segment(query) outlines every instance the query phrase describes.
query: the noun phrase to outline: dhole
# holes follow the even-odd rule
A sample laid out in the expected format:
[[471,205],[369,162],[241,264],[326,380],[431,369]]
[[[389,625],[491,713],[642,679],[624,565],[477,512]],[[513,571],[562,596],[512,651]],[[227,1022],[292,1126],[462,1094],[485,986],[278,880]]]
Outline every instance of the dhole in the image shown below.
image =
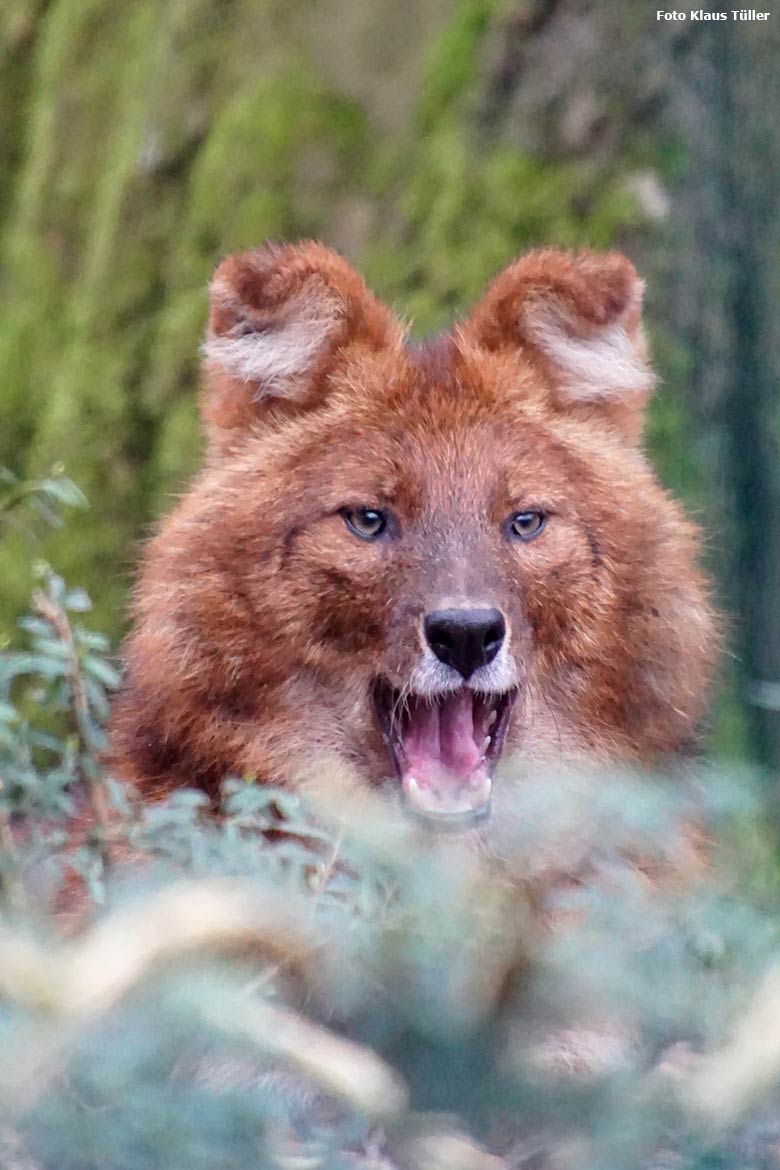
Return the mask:
[[399,786],[408,807],[424,817],[456,822],[487,814],[496,763],[504,752],[533,761],[564,757],[651,762],[690,745],[704,708],[714,644],[713,622],[697,560],[697,533],[653,475],[642,446],[642,412],[653,385],[640,319],[642,284],[630,262],[619,254],[534,252],[501,273],[465,322],[417,346],[346,261],[318,243],[266,247],[224,260],[212,281],[202,406],[209,446],[205,467],[147,548],[135,600],[135,626],[125,646],[126,676],[113,718],[114,767],[149,793],[195,783],[214,795],[224,775],[253,773],[262,783],[289,784],[313,754],[330,754],[356,768],[367,784]]

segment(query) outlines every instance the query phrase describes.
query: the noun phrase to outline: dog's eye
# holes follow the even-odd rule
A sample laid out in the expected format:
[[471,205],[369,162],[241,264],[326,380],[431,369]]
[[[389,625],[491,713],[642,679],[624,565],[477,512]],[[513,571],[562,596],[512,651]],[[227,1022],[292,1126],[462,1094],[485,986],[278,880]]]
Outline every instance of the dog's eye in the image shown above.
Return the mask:
[[546,522],[546,517],[540,510],[529,510],[515,514],[508,519],[508,530],[511,538],[527,541],[537,536],[544,529]]
[[363,507],[358,508],[345,508],[341,510],[341,514],[347,527],[357,536],[364,540],[373,540],[382,535],[387,526],[387,514],[381,510]]

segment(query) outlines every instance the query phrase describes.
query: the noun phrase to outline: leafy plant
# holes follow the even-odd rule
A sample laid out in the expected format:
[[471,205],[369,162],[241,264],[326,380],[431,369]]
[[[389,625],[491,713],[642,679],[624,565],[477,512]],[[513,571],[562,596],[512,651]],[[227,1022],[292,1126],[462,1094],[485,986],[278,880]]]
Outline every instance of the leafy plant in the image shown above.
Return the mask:
[[48,476],[42,479],[22,480],[8,468],[0,467],[0,519],[7,524],[17,510],[26,505],[48,524],[55,527],[61,527],[60,506],[86,508],[87,501],[80,489],[64,475],[64,468],[58,464],[53,468]]
[[[74,816],[77,806],[74,793],[81,783],[88,788],[97,825],[105,832],[107,816],[100,758],[106,744],[103,728],[108,715],[108,692],[118,684],[118,672],[110,660],[107,639],[74,621],[91,609],[90,599],[82,588],[68,589],[63,580],[46,565],[39,563],[31,613],[19,622],[24,640],[11,650],[8,636],[5,651],[0,654],[0,829],[5,845],[0,874],[6,889],[19,896],[18,854],[11,825],[22,820],[34,848],[30,857],[38,862],[55,856],[67,838],[60,821]],[[30,515],[49,524],[61,525],[61,507],[86,507],[86,499],[58,466],[46,478],[25,483],[0,468],[0,480],[8,487],[0,502],[0,516],[28,514],[17,522],[30,524]],[[69,863],[94,876],[96,866],[91,852],[74,851]]]

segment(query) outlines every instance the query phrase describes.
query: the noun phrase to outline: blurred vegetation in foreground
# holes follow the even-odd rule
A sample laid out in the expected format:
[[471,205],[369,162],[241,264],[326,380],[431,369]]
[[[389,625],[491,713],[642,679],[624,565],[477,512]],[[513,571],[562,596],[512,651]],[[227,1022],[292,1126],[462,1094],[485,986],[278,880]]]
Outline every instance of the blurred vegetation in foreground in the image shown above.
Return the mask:
[[[405,818],[396,803],[315,762],[297,794],[258,787],[248,778],[226,778],[219,819],[199,792],[179,791],[162,804],[144,805],[99,766],[109,695],[117,680],[108,641],[88,627],[89,597],[39,563],[30,614],[0,662],[0,1163],[11,1170],[249,1170],[616,1170],[780,1167],[780,927],[776,915],[780,876],[760,792],[749,776],[688,766],[672,777],[504,769],[486,842],[431,832]],[[0,522],[52,522],[64,506],[81,506],[82,495],[58,472],[42,483],[11,483],[0,503]]]

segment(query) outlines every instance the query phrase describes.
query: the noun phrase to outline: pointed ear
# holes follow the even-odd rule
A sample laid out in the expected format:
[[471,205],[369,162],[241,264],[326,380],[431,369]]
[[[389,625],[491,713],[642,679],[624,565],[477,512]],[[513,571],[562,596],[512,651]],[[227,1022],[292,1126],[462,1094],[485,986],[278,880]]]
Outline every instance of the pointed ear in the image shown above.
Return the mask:
[[218,447],[228,446],[259,418],[270,412],[289,414],[306,409],[322,401],[327,392],[328,374],[345,358],[347,349],[376,350],[401,343],[401,330],[392,313],[371,294],[360,276],[336,253],[316,242],[284,246],[269,244],[257,250],[228,257],[218,266],[210,287],[210,311],[206,340],[203,347],[205,383],[201,408],[209,435]]
[[463,328],[466,338],[491,351],[517,346],[530,356],[546,376],[555,406],[580,414],[600,412],[634,441],[640,438],[643,408],[655,385],[641,323],[643,284],[630,261],[619,253],[572,253],[550,250],[532,253],[511,265],[495,279]]

